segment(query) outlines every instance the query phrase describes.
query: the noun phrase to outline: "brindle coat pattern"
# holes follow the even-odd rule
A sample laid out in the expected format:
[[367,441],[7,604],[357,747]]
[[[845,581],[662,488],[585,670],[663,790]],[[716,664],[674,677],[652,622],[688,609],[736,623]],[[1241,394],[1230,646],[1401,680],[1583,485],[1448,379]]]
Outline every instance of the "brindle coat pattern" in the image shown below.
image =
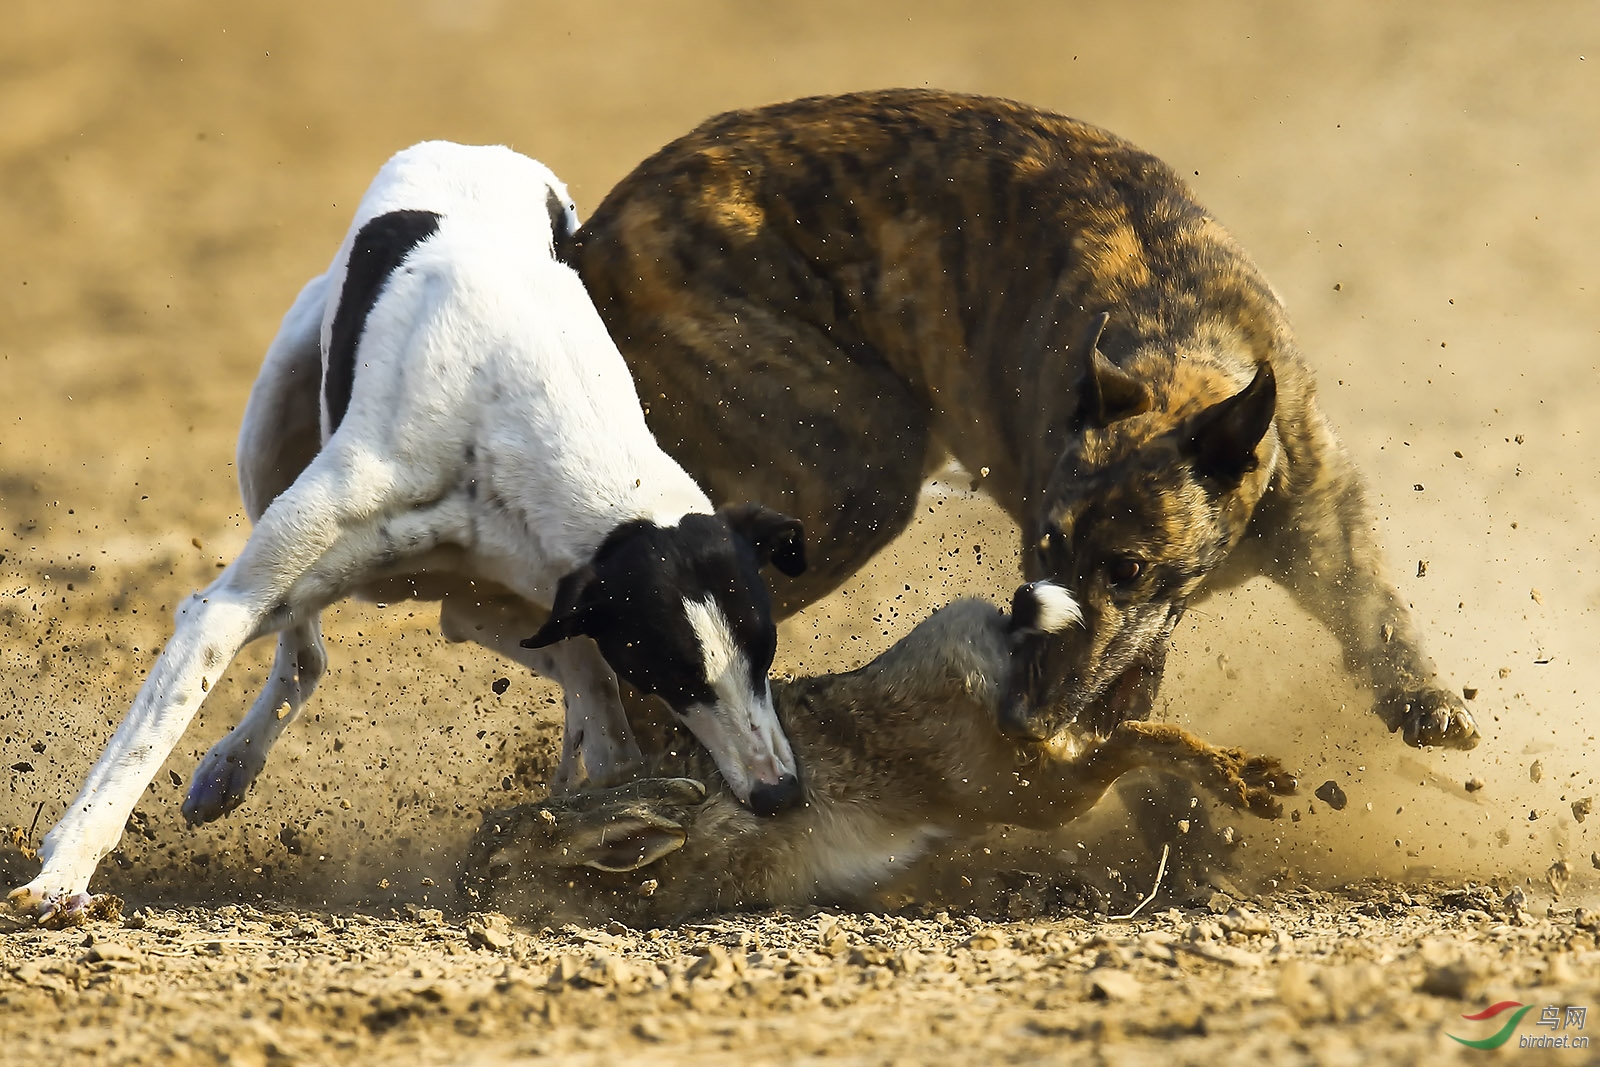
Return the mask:
[[1016,731],[1044,735],[1071,721],[1099,732],[1149,713],[1170,633],[1191,598],[1262,573],[1281,583],[1341,640],[1348,666],[1369,679],[1378,715],[1411,744],[1471,748],[1480,734],[1458,695],[1443,686],[1383,565],[1360,480],[1317,403],[1314,384],[1280,301],[1254,265],[1163,162],[1098,128],[1014,102],[930,91],[896,90],[803,100],[715,117],[643,162],[609,194],[563,253],[577,266],[634,374],[655,436],[718,500],[759,500],[804,522],[811,569],[773,588],[780,613],[795,612],[838,586],[908,524],[922,480],[949,455],[985,476],[983,487],[1022,527],[1026,576],[1059,579],[1085,606],[1085,632],[1038,643],[1005,715]]
[[1004,735],[996,722],[1017,641],[1005,615],[982,601],[962,600],[939,610],[874,661],[852,672],[774,683],[774,703],[804,771],[802,806],[766,818],[755,816],[721,786],[713,765],[698,745],[667,746],[646,754],[655,777],[486,814],[462,864],[464,893],[475,905],[501,908],[529,921],[622,921],[639,928],[674,922],[708,911],[828,902],[861,904],[886,887],[934,841],[999,823],[1053,829],[1088,811],[1120,776],[1140,767],[1160,768],[1200,787],[1235,808],[1268,818],[1282,813],[1278,797],[1294,793],[1295,779],[1276,760],[1210,746],[1172,724],[1124,723],[1080,752]]

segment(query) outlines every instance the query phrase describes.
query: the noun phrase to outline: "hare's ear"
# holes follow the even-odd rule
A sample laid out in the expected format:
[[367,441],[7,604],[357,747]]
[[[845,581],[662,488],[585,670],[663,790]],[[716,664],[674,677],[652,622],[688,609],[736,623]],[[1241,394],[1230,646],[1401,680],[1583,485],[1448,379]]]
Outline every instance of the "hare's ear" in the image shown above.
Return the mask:
[[585,822],[574,829],[564,844],[566,852],[563,863],[569,866],[585,866],[606,872],[623,873],[649,866],[682,847],[688,837],[685,828],[674,821],[644,810],[632,809],[621,813],[603,822]]

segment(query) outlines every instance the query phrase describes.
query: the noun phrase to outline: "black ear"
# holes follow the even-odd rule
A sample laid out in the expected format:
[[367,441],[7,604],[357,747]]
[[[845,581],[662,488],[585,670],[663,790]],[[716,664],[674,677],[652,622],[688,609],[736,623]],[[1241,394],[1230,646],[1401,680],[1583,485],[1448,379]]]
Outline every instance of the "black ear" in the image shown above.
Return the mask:
[[1137,378],[1113,364],[1099,351],[1098,344],[1110,317],[1108,313],[1102,312],[1092,319],[1080,349],[1084,354],[1084,371],[1079,388],[1078,424],[1080,428],[1103,428],[1115,421],[1146,412],[1151,408],[1151,398],[1147,387]]
[[586,631],[586,595],[596,582],[596,573],[592,565],[587,564],[563,577],[558,585],[554,602],[549,617],[537,633],[521,641],[521,647],[532,649],[542,648]]
[[718,512],[736,533],[752,544],[763,563],[770,563],[787,576],[796,577],[804,573],[807,566],[804,544],[803,523],[757,503],[748,502],[719,508]]
[[1237,487],[1245,475],[1257,467],[1255,449],[1271,425],[1275,412],[1276,392],[1275,377],[1269,362],[1261,361],[1249,385],[1240,392],[1205,409],[1191,419],[1186,429],[1182,444],[1185,453],[1192,457],[1197,473],[1227,488]]

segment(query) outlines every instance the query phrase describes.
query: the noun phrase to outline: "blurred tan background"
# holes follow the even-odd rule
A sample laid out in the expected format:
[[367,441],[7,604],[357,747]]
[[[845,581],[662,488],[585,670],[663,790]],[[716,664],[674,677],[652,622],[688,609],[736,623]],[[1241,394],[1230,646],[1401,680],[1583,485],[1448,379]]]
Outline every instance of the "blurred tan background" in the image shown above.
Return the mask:
[[[1337,668],[1333,642],[1265,586],[1201,606],[1180,631],[1160,711],[1213,737],[1281,753],[1303,769],[1307,788],[1334,777],[1352,798],[1347,811],[1245,828],[1260,872],[1317,881],[1374,873],[1519,878],[1567,856],[1588,888],[1599,820],[1579,826],[1569,805],[1595,792],[1600,597],[1596,404],[1600,397],[1600,10],[1592,2],[1415,4],[1143,3],[527,3],[433,0],[340,4],[68,0],[11,6],[0,42],[0,504],[0,824],[51,826],[131,699],[183,595],[210,580],[247,534],[232,478],[233,434],[259,358],[302,280],[325,267],[371,174],[393,150],[426,137],[509,144],[552,165],[587,210],[638,159],[715,111],[814,93],[901,84],[1010,95],[1102,124],[1167,158],[1257,258],[1289,304],[1334,418],[1369,476],[1384,541],[1447,677],[1474,687],[1486,743],[1472,754],[1413,753],[1385,734]],[[184,830],[176,808],[198,755],[229,727],[262,681],[267,647],[247,649],[156,781],[97,888],[380,900],[432,896],[479,811],[539,792],[558,728],[551,688],[478,650],[443,645],[431,607],[341,607],[330,623],[331,674],[241,811],[197,833]],[[963,592],[1003,596],[1014,580],[1015,532],[958,487],[929,495],[927,515],[870,576],[786,628],[781,664],[796,670],[842,669],[866,659],[935,605]]]

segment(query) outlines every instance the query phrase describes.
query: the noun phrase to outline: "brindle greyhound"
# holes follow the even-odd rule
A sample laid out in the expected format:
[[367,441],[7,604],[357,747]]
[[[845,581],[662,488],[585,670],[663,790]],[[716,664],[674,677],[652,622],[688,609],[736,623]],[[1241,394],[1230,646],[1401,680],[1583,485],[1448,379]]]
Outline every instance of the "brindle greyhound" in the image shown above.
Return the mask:
[[718,116],[644,161],[613,190],[563,253],[577,267],[631,368],[656,438],[719,501],[758,499],[804,523],[810,569],[772,587],[780,614],[793,612],[836,588],[908,524],[923,479],[953,454],[1022,528],[1024,575],[1059,580],[1083,603],[1084,629],[1031,640],[1002,717],[1009,730],[1046,737],[1069,723],[1100,735],[1150,712],[1173,627],[1194,597],[1263,573],[1282,584],[1341,640],[1348,666],[1366,675],[1380,719],[1412,745],[1472,748],[1480,733],[1460,697],[1441,682],[1384,567],[1359,477],[1323,414],[1282,304],[1255,266],[1162,161],[1095,127],[1007,100],[898,89],[804,100]]
[[997,717],[1019,645],[1042,634],[1064,632],[1080,619],[1075,604],[1062,588],[1041,581],[1017,590],[1010,618],[981,600],[962,600],[941,609],[872,663],[851,672],[774,684],[775,705],[804,771],[802,806],[763,819],[737,803],[699,746],[665,746],[647,754],[654,777],[487,814],[463,864],[462,890],[473,904],[501,908],[529,921],[621,921],[642,929],[714,910],[796,905],[814,901],[865,903],[937,841],[999,822],[1050,830],[1089,810],[1120,776],[1139,767],[1161,768],[1256,816],[1277,817],[1296,780],[1275,760],[1212,747],[1172,725],[1125,721],[1083,750],[1010,737],[999,730]]

